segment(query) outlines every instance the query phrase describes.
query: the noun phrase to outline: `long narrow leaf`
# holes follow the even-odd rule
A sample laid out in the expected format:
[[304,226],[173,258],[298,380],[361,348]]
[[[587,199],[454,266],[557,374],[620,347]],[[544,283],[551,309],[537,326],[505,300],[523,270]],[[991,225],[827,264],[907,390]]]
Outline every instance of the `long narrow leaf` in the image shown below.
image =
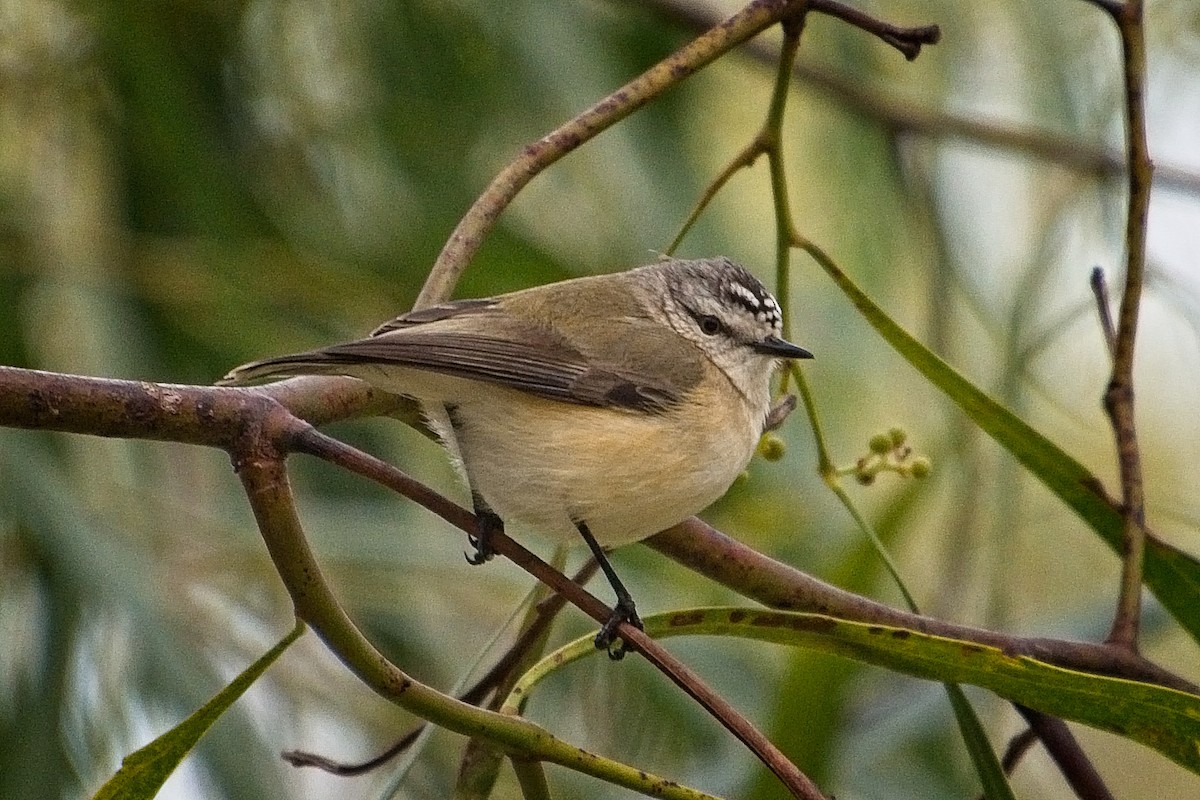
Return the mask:
[[213,724],[305,630],[304,623],[298,621],[294,629],[270,650],[239,675],[208,702],[181,723],[138,750],[125,757],[121,767],[97,792],[92,800],[146,800],[154,797],[171,774]]
[[[1093,529],[1115,551],[1120,552],[1122,523],[1121,516],[1105,493],[1099,480],[1085,467],[998,402],[984,393],[895,322],[819,249],[810,245],[805,248],[882,337],[907,361],[958,405],[977,425],[1014,456]],[[1147,541],[1144,579],[1146,584],[1181,625],[1200,643],[1200,561],[1150,536]]]
[[981,781],[984,795],[987,800],[1016,800],[1011,787],[999,761],[974,710],[960,686],[948,683],[944,687],[948,695],[961,734],[967,747],[974,768]]
[[[655,638],[682,635],[732,636],[806,648],[878,666],[923,679],[983,687],[1004,698],[1036,710],[1123,736],[1154,749],[1200,775],[1200,696],[1157,685],[1065,669],[1027,656],[1011,656],[996,648],[901,628],[849,621],[818,614],[724,607],[689,609],[645,618],[645,632]],[[527,672],[506,702],[505,710],[516,714],[538,681],[575,659],[594,652],[590,638],[582,638],[550,654]]]

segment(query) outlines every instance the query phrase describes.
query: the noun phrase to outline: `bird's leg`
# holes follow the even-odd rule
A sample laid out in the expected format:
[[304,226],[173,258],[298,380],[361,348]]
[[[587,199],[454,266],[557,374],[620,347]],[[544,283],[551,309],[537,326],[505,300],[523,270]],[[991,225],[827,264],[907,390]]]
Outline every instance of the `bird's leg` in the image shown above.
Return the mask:
[[622,622],[627,622],[641,630],[643,624],[636,611],[634,600],[616,573],[603,550],[583,521],[576,521],[575,526],[587,544],[616,595],[616,601],[611,615],[601,628],[594,640],[596,648],[605,650],[612,660],[621,660],[629,649],[622,639],[615,649],[612,644],[618,640],[617,629]]
[[468,533],[468,541],[474,552],[464,554],[468,564],[479,565],[491,560],[495,553],[490,542],[493,532],[503,532],[504,528],[503,521],[490,507],[478,492],[473,488],[474,484],[462,456],[458,438],[464,424],[456,405],[447,403],[443,406],[444,416],[443,423],[448,423],[448,427],[435,426],[439,431],[443,444],[451,454],[462,466],[466,482],[471,491],[473,509],[476,520],[476,530],[474,534]]
[[491,537],[494,532],[503,532],[504,528],[503,520],[491,510],[483,499],[472,490],[473,507],[477,525],[475,535],[468,533],[468,542],[474,549],[474,553],[464,553],[467,562],[473,565],[480,565],[491,559],[495,553],[491,544]]

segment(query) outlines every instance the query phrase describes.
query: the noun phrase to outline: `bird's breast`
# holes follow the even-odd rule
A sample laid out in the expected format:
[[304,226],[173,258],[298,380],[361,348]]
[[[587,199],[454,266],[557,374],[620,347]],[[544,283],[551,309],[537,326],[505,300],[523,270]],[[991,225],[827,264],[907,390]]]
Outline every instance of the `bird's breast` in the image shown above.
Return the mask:
[[637,541],[697,513],[719,498],[748,463],[760,433],[763,412],[749,409],[741,394],[725,390],[723,381],[715,391],[692,391],[681,403],[660,414],[561,403],[507,390],[492,390],[456,402],[455,431],[460,456],[471,485],[503,520],[522,522],[552,537],[574,537],[576,521],[583,521],[604,547]]

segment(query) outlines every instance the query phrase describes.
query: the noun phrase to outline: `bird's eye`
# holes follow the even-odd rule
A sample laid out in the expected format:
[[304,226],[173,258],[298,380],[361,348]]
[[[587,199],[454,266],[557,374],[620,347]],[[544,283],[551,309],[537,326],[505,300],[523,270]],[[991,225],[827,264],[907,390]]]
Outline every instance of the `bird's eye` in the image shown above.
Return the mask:
[[716,316],[710,315],[700,316],[698,321],[701,331],[707,335],[717,335],[723,328],[721,321]]

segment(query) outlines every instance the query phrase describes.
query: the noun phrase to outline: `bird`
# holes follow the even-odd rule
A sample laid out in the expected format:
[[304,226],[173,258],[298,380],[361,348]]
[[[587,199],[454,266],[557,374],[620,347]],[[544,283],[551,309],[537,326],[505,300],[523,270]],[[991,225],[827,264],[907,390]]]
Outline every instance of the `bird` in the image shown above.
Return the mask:
[[478,522],[468,561],[481,564],[492,556],[488,537],[513,520],[559,541],[580,535],[599,562],[618,600],[595,642],[615,659],[625,654],[625,642],[613,645],[620,622],[642,626],[633,600],[603,550],[643,539],[701,511],[724,494],[750,460],[768,420],[772,374],[782,360],[813,358],[809,351],[783,339],[781,305],[749,270],[726,257],[687,260],[670,258],[619,272],[570,279],[486,298],[456,300],[411,311],[381,325],[365,338],[304,352],[263,359],[234,368],[219,383],[227,386],[297,375],[340,375],[358,378],[383,391],[416,399],[468,486]]

